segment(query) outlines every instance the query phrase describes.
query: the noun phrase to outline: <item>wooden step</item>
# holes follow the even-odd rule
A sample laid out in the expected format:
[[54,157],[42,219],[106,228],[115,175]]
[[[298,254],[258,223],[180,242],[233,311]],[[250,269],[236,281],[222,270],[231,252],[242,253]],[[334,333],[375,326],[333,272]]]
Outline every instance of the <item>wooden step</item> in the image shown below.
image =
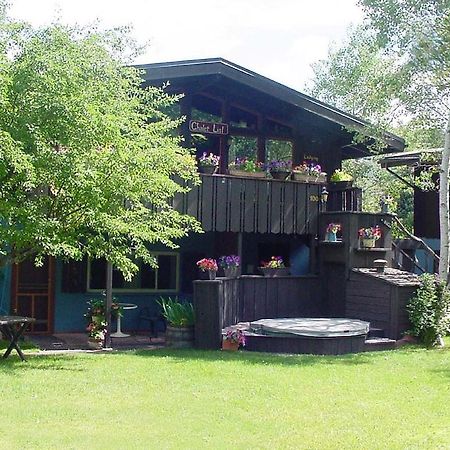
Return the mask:
[[377,337],[373,338],[367,338],[364,344],[364,351],[377,351],[392,350],[396,348],[396,341],[388,338],[381,338]]

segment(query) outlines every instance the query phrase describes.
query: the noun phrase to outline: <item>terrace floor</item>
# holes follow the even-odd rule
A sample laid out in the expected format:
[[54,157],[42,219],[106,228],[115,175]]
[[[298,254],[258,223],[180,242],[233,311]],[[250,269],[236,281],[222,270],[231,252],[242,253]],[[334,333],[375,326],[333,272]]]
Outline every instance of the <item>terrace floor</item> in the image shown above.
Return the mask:
[[[43,351],[75,350],[88,350],[87,337],[86,333],[63,333],[51,335],[27,335],[25,339],[31,342]],[[150,337],[149,335],[139,334],[123,338],[112,338],[112,350],[142,349],[151,349],[164,347],[165,339],[163,334],[159,334],[158,337]]]

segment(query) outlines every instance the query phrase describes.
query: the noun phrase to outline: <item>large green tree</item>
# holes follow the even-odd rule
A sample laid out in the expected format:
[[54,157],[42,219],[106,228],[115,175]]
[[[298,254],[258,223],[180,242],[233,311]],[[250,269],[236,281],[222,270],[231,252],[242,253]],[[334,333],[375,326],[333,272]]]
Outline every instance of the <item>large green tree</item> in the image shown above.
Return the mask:
[[329,97],[335,96],[343,107],[356,106],[352,111],[363,114],[380,126],[409,126],[409,135],[422,145],[433,147],[444,147],[440,175],[440,213],[441,233],[440,266],[439,273],[442,279],[448,279],[449,255],[449,236],[448,187],[450,139],[450,0],[359,0],[366,16],[364,24],[351,33],[349,39],[338,52],[333,52],[333,58],[316,66],[316,73],[320,74],[312,89],[317,92],[328,85],[331,90]]
[[175,194],[185,191],[184,184],[197,181],[195,161],[188,150],[181,147],[177,131],[179,120],[173,120],[162,112],[178,100],[156,87],[143,88],[139,72],[128,65],[130,61],[122,56],[135,49],[124,31],[99,32],[95,29],[70,28],[57,24],[39,29],[9,21],[2,5],[0,28],[0,266],[32,257],[39,263],[46,254],[62,258],[103,257],[119,268],[128,279],[137,269],[132,259],[139,258],[152,262],[149,244],[159,243],[171,247],[190,230],[200,230],[199,225],[193,218],[180,214],[171,207],[171,200]]

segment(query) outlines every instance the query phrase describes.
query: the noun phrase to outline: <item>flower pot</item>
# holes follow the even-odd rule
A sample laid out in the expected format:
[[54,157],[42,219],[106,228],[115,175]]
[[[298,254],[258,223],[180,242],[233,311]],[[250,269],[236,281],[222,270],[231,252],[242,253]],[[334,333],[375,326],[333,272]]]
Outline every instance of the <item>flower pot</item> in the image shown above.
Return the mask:
[[93,350],[101,350],[103,347],[103,340],[99,339],[95,339],[89,338],[87,342],[89,348]]
[[289,268],[268,268],[260,267],[259,269],[263,274],[264,277],[278,277],[289,276],[290,270]]
[[337,240],[337,234],[332,232],[327,232],[325,235],[325,241],[330,242],[336,242]]
[[376,240],[372,238],[363,238],[362,241],[362,247],[365,248],[374,248],[375,246]]
[[193,347],[194,341],[194,327],[175,327],[171,325],[167,325],[165,338],[165,342],[166,346],[173,348],[188,348]]
[[237,351],[239,348],[239,343],[228,340],[223,340],[222,343],[222,350],[231,351]]
[[230,278],[236,278],[238,275],[238,267],[231,267],[227,268],[223,268],[225,277]]
[[266,177],[266,173],[262,171],[254,172],[250,172],[238,169],[234,169],[230,168],[229,170],[229,174],[233,176],[245,177],[258,178],[264,178]]
[[294,172],[296,171],[292,172],[292,179],[296,181],[307,183],[310,181],[310,175],[303,172]]
[[280,180],[286,180],[289,176],[291,172],[287,171],[275,171],[271,170],[270,173],[273,179]]
[[203,165],[199,165],[198,168],[200,173],[207,174],[212,174],[216,171],[217,167],[218,166],[210,165],[211,166]]
[[329,190],[335,190],[333,191],[343,190],[349,188],[351,188],[353,184],[353,180],[349,181],[345,181],[329,182],[328,186]]
[[211,280],[215,280],[216,278],[216,276],[217,272],[213,270],[209,270],[208,273],[208,279]]

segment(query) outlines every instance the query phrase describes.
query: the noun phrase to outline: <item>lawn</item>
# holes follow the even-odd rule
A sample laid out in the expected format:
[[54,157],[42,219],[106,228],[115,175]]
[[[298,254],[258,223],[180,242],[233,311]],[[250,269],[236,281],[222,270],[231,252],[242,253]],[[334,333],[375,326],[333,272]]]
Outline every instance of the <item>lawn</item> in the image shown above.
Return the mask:
[[427,449],[450,448],[450,340],[446,348],[429,351],[419,348],[336,357],[306,356],[284,356],[241,352],[235,353],[166,350],[56,356],[29,356],[27,363],[21,363],[16,357],[0,362],[1,448],[10,449],[146,449],[199,449],[246,448],[259,449]]

